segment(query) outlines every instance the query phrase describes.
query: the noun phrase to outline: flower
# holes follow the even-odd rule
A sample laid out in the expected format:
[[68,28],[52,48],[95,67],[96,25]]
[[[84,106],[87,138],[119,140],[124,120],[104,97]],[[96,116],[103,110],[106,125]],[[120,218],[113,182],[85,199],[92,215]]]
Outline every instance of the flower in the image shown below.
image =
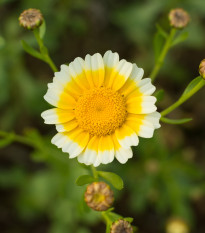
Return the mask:
[[200,62],[199,69],[199,73],[202,78],[205,79],[205,59],[204,59]]
[[81,58],[77,58],[67,66],[62,64],[60,72],[56,72],[52,83],[48,83],[48,90],[44,98],[47,102],[56,107],[41,113],[44,119],[46,124],[56,124],[57,134],[53,137],[52,142],[54,144],[64,152],[69,153],[70,158],[77,157],[79,162],[88,165],[92,164],[96,166],[109,163],[113,161],[114,157],[121,163],[126,163],[128,159],[133,156],[131,146],[137,146],[139,141],[138,136],[147,138],[151,138],[155,129],[160,127],[159,123],[160,115],[156,110],[155,102],[156,98],[150,95],[155,91],[155,87],[151,83],[150,78],[142,79],[144,71],[135,64],[131,64],[125,60],[119,60],[119,55],[108,50],[103,57],[98,52],[92,56],[87,55],[84,60]]
[[174,27],[175,28],[181,29],[185,27],[186,27],[190,20],[189,14],[184,10],[180,8],[176,8],[176,9],[171,10],[168,17],[169,17],[170,25]]
[[129,222],[122,219],[121,219],[119,220],[118,220],[112,224],[111,229],[111,231],[109,232],[114,233],[122,233],[120,232],[127,233],[133,233],[133,229],[130,223]]
[[43,17],[40,11],[40,10],[32,8],[31,8],[29,9],[28,9],[22,12],[19,18],[19,22],[21,26],[27,29],[32,30],[39,27],[41,25],[43,21]]
[[93,182],[92,184],[88,185],[84,196],[85,197],[85,201],[89,207],[97,211],[104,211],[111,207],[111,204],[112,206],[114,200],[113,191],[111,190],[109,185],[108,185],[104,182]]
[[177,218],[173,218],[169,220],[166,226],[166,232],[169,233],[188,233],[189,231],[189,230],[188,226],[184,220]]

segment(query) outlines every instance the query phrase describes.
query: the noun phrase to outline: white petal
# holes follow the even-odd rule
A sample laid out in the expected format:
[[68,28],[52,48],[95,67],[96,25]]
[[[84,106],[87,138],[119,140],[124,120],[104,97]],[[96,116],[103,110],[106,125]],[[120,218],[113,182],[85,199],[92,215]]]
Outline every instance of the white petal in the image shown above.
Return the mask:
[[137,82],[142,79],[142,78],[144,74],[144,70],[141,68],[140,68],[135,64],[133,64],[133,66],[132,71],[129,78],[135,80],[133,81]]
[[127,149],[126,149],[122,147],[120,148],[116,151],[116,155],[115,156],[119,162],[123,164],[127,162],[128,159],[133,157],[133,153],[131,148]]
[[124,124],[121,128],[117,129],[115,132],[116,137],[120,145],[124,148],[128,149],[132,146],[137,146],[139,142],[138,136],[137,135],[131,128]]

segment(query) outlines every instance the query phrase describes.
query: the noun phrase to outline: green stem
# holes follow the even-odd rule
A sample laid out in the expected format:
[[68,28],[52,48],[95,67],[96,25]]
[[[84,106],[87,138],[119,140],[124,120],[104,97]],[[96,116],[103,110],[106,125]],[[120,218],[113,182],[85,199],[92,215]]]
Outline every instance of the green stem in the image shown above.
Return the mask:
[[107,214],[107,212],[106,211],[102,211],[101,214],[106,223],[107,224],[111,224],[112,222],[112,221]]
[[48,50],[44,44],[42,39],[40,38],[39,31],[38,29],[34,29],[33,32],[39,46],[40,51],[44,59],[44,60],[50,67],[53,71],[53,72],[57,72],[58,70],[54,63],[50,57],[48,51]]
[[167,114],[171,112],[182,104],[188,99],[192,96],[204,86],[205,86],[205,82],[202,78],[201,81],[190,91],[185,95],[183,96],[173,104],[166,109],[161,112],[161,117],[163,117],[167,115]]
[[150,75],[150,77],[152,80],[153,81],[155,80],[160,69],[163,64],[165,57],[172,44],[173,39],[176,33],[176,29],[174,28],[172,28],[168,37],[167,38],[163,48],[157,61],[155,64],[155,65]]
[[98,174],[96,168],[92,165],[91,164],[91,168],[94,178],[98,179]]
[[35,144],[33,143],[34,142],[24,136],[17,135],[14,133],[13,132],[11,133],[3,131],[0,131],[0,137],[11,137],[12,139],[12,141],[14,141],[25,144],[32,147],[35,147]]

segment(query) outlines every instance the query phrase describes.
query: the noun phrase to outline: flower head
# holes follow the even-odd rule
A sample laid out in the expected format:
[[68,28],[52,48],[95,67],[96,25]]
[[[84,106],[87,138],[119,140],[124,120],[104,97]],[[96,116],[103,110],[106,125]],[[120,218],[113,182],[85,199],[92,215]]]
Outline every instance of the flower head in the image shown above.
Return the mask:
[[111,233],[133,233],[133,229],[130,223],[129,222],[122,219],[118,220],[112,224],[111,229]]
[[200,64],[199,67],[199,73],[202,78],[205,79],[205,59],[203,59]]
[[89,207],[97,211],[104,211],[111,207],[112,204],[114,200],[113,192],[108,185],[104,182],[95,182],[89,185],[88,184],[84,197],[85,197],[85,201]]
[[170,25],[176,28],[181,29],[185,27],[186,27],[190,20],[189,14],[187,12],[180,8],[176,8],[176,9],[171,10],[168,17],[169,17]]
[[166,227],[166,233],[188,233],[189,231],[188,224],[187,226],[186,222],[181,219],[177,218],[172,218],[174,219],[170,219],[167,224]]
[[131,146],[137,146],[139,141],[138,136],[147,138],[151,138],[155,129],[160,127],[159,123],[160,115],[156,110],[155,102],[156,98],[150,95],[155,91],[155,87],[151,83],[150,78],[142,79],[144,71],[135,64],[131,64],[125,60],[119,60],[119,55],[108,50],[103,57],[98,52],[92,56],[87,55],[84,60],[78,57],[68,65],[61,65],[61,72],[56,72],[52,83],[48,84],[48,91],[44,97],[46,101],[56,107],[42,113],[42,116],[47,124],[56,124],[57,134],[53,137],[52,142],[54,144],[64,152],[69,153],[70,158],[77,157],[79,162],[89,165],[91,164],[95,165],[111,163],[115,157],[121,163],[126,163],[128,159],[133,156]]
[[29,9],[28,9],[22,12],[19,18],[19,22],[21,26],[27,29],[32,30],[38,27],[42,24],[43,20],[43,17],[40,11],[40,10],[32,8],[31,8]]

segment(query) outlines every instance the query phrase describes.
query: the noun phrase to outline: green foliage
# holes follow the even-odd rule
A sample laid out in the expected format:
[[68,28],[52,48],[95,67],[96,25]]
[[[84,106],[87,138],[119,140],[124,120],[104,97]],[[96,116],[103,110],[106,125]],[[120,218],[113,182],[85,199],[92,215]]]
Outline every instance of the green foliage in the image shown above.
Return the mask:
[[[76,187],[75,180],[79,186],[95,181],[91,177],[86,166],[81,166],[74,160],[68,159],[68,155],[62,152],[50,143],[51,139],[55,133],[53,127],[43,125],[40,113],[49,107],[43,99],[47,83],[52,81],[53,73],[45,64],[37,60],[42,58],[32,32],[19,27],[17,18],[22,10],[32,7],[41,9],[47,23],[43,23],[39,30],[39,35],[48,49],[49,53],[57,65],[71,62],[76,56],[83,56],[88,53],[103,52],[108,49],[119,52],[121,57],[129,60],[144,68],[147,77],[154,63],[154,53],[157,59],[170,29],[168,23],[167,14],[170,9],[176,7],[176,2],[170,0],[166,1],[159,0],[137,1],[121,1],[116,3],[108,1],[87,1],[77,0],[65,1],[49,0],[45,1],[35,0],[28,1],[24,0],[19,1],[5,0],[0,3],[3,10],[1,16],[2,24],[0,35],[0,130],[13,131],[26,136],[32,143],[34,147],[14,142],[13,134],[0,138],[1,158],[0,172],[1,206],[3,229],[8,232],[37,232],[44,231],[50,233],[90,233],[101,229],[99,213],[90,210],[85,204],[83,199],[84,187]],[[180,216],[186,219],[191,225],[200,214],[193,206],[201,206],[202,198],[205,193],[204,176],[204,129],[203,124],[204,120],[203,105],[204,95],[202,91],[199,97],[201,104],[197,102],[190,103],[188,110],[194,119],[194,127],[190,124],[184,127],[160,129],[153,139],[146,140],[140,139],[139,147],[133,148],[134,156],[124,166],[116,162],[106,166],[106,170],[116,173],[98,171],[99,177],[121,191],[115,193],[116,200],[115,205],[120,215],[113,213],[113,209],[108,211],[108,215],[113,221],[122,217],[124,213],[134,217],[136,225],[143,215],[145,220],[141,222],[142,231],[146,233],[146,226],[150,224],[154,232],[160,232],[160,226],[149,221],[150,208],[160,219],[162,225],[168,216]],[[198,65],[197,61],[202,59],[205,33],[204,29],[205,9],[204,0],[188,0],[180,3],[191,15],[192,21],[185,31],[179,31],[172,43],[173,49],[165,62],[157,84],[158,90],[155,95],[159,109],[163,109],[176,100],[176,96],[184,89],[184,85],[197,73]],[[183,98],[199,85],[202,79],[199,77],[191,81],[183,94]],[[175,120],[162,118],[167,123],[178,124],[188,122],[191,118]],[[127,186],[123,190],[123,180],[115,173],[120,174]],[[41,52],[47,54],[46,48],[41,46]],[[154,52],[152,46],[152,40],[154,33]],[[131,222],[132,218],[123,218]],[[20,42],[23,38],[23,49]],[[33,128],[25,130],[28,126]],[[155,26],[154,26],[157,21],[161,21]],[[196,115],[191,109],[196,110]],[[98,169],[103,170],[103,165]],[[33,56],[29,56],[25,51]]]
[[98,171],[98,175],[100,176],[112,184],[115,188],[119,190],[123,189],[123,185],[124,186],[122,178],[116,174],[111,172]]
[[91,183],[95,181],[97,181],[97,179],[89,175],[83,175],[79,177],[78,177],[76,181],[76,183],[79,187],[80,186]]

